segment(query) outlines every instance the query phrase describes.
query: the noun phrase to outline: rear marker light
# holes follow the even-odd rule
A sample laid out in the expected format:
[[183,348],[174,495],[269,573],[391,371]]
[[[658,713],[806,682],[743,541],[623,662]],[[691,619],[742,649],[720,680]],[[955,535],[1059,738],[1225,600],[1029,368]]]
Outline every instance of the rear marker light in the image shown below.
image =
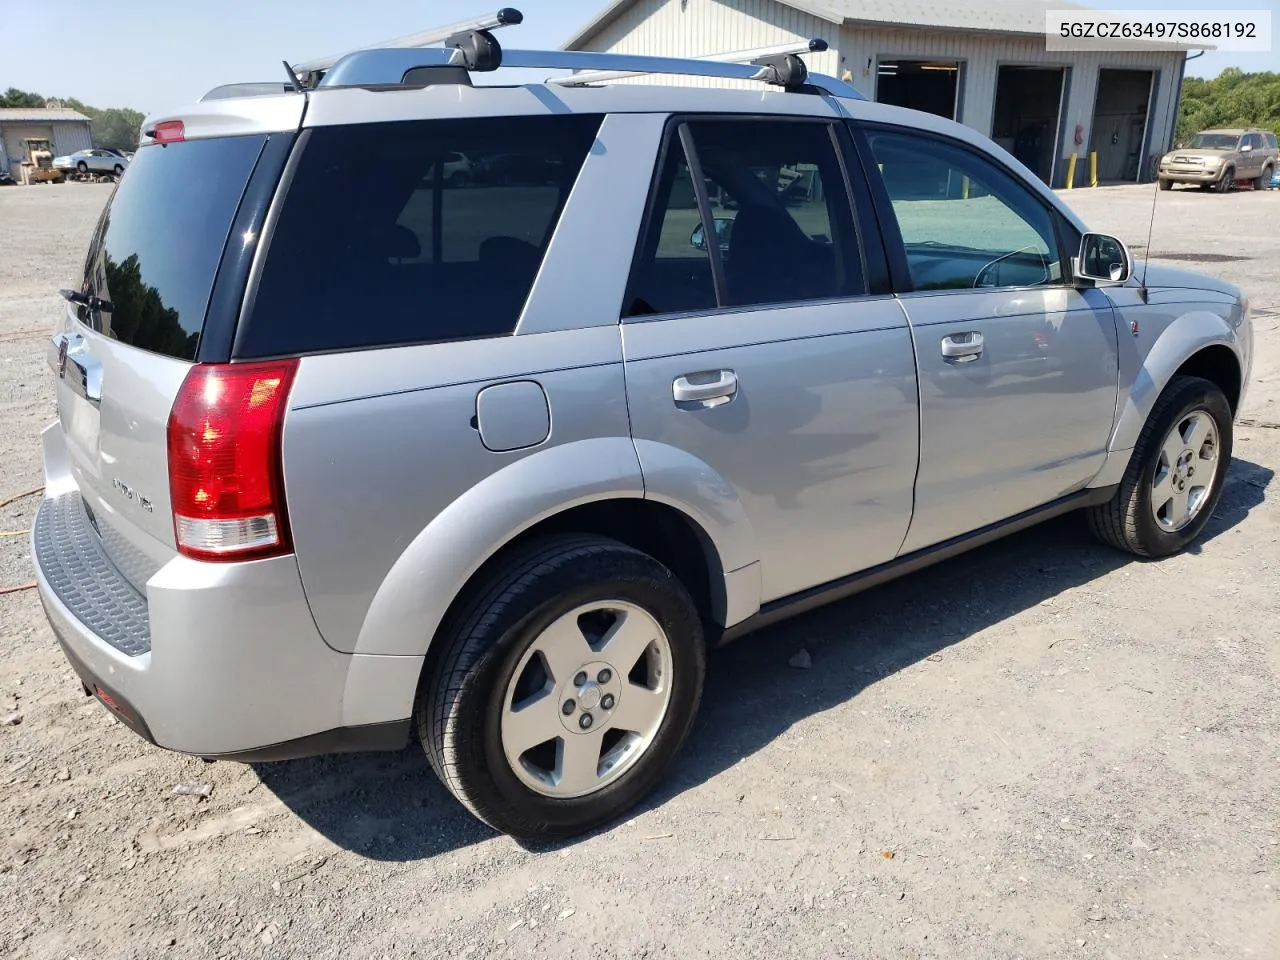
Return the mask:
[[179,552],[196,560],[235,561],[286,554],[292,550],[285,507],[281,443],[283,422],[298,361],[288,360],[259,363],[207,364],[192,366],[176,399],[168,423],[168,461],[175,536]]

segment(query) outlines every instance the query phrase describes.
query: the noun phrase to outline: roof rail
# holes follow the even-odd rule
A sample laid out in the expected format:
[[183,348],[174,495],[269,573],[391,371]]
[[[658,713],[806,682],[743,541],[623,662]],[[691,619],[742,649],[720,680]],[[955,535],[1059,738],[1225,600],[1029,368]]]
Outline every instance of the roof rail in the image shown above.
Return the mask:
[[[491,31],[524,22],[522,13],[506,7],[490,15],[403,37],[337,56],[316,59],[291,66],[287,74],[302,90],[323,87],[416,85],[406,79],[411,73],[436,68],[453,68],[453,78],[441,81],[466,83],[470,72],[490,72],[504,67],[575,71],[571,76],[548,78],[548,83],[577,86],[631,76],[666,75],[760,81],[792,91],[817,91],[839,97],[865,99],[856,89],[840,80],[821,74],[810,74],[799,54],[827,51],[827,42],[819,39],[691,59],[573,51],[502,50]],[[444,49],[421,49],[442,41]]]
[[469,40],[484,45],[486,40],[496,50],[499,63],[501,52],[490,31],[504,27],[517,25],[523,22],[523,13],[513,8],[502,8],[493,14],[401,37],[375,44],[362,50],[317,59],[293,65],[293,73],[300,79],[309,81],[307,86],[315,86],[324,73],[341,60],[356,53],[363,53],[371,50],[420,48],[443,42],[448,47],[459,49]]
[[[503,50],[502,67],[557,70],[598,71],[628,75],[673,75],[763,81],[795,90],[800,88],[785,83],[774,68],[740,63],[575,51]],[[389,85],[401,83],[408,72],[419,68],[457,66],[455,50],[370,49],[350,54],[336,62],[318,82],[317,87]],[[832,96],[861,100],[867,99],[853,87],[833,77],[806,71],[807,88],[817,89]],[[583,74],[565,79],[570,83],[584,83]]]
[[201,102],[220,99],[275,95],[295,92],[295,88],[285,81],[264,81],[227,84],[213,88],[200,98]]

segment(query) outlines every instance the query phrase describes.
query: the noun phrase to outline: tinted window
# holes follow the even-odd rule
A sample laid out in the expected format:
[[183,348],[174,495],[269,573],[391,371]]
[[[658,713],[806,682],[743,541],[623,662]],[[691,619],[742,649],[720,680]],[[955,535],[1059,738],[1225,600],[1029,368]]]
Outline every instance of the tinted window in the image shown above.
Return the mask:
[[[865,280],[842,170],[828,124],[729,120],[689,123],[712,219],[703,223],[689,165],[678,140],[674,138],[656,191],[653,221],[637,266],[629,312],[633,315],[703,310],[715,306],[753,306],[865,294]],[[709,231],[714,229],[722,263],[723,288],[717,299],[711,260]]]
[[1265,133],[1264,137],[1268,148],[1273,149],[1277,149],[1277,136],[1273,133]]
[[184,360],[194,359],[211,290],[233,218],[265,138],[237,137],[148,146],[139,150],[115,192],[94,236],[87,262],[83,291],[109,302],[110,309],[91,313],[82,307],[80,319],[123,343]]
[[319,128],[309,131],[273,235],[249,317],[239,333],[236,355],[250,357],[463,339],[510,334],[519,318],[570,190],[593,143],[602,118],[596,116],[560,116],[421,121]]
[[1031,190],[994,164],[965,149],[929,138],[902,133],[869,131],[869,139],[905,243],[912,280],[916,290],[965,289],[1012,286],[1028,286],[1063,282],[1063,272],[1051,214]]

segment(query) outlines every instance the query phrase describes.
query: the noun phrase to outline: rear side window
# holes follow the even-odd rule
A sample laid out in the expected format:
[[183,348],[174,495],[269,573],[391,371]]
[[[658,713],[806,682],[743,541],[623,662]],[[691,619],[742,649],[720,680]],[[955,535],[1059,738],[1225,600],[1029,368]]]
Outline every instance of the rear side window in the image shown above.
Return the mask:
[[80,307],[80,320],[123,343],[186,361],[194,359],[216,273],[231,225],[266,137],[254,136],[191,141],[140,148],[116,190],[95,232],[87,260],[82,292],[107,301],[107,307],[95,312]]
[[500,336],[513,332],[571,188],[595,139],[602,117],[589,115],[415,121],[311,129],[307,134],[274,231],[248,315],[237,337],[236,356],[260,357]]
[[1273,133],[1265,133],[1264,136],[1267,147],[1271,149],[1277,149],[1277,136]]

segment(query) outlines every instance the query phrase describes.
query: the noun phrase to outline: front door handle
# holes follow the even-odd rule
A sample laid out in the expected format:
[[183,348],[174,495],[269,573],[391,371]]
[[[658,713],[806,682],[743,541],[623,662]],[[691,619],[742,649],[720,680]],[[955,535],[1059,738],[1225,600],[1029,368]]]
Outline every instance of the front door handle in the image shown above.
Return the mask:
[[715,406],[728,402],[736,394],[738,385],[736,374],[731,370],[718,370],[684,375],[674,379],[672,389],[674,401],[678,404],[699,404],[707,406]]
[[972,331],[950,335],[941,339],[941,353],[944,359],[961,363],[976,361],[982,354],[984,346],[984,339],[981,333]]

